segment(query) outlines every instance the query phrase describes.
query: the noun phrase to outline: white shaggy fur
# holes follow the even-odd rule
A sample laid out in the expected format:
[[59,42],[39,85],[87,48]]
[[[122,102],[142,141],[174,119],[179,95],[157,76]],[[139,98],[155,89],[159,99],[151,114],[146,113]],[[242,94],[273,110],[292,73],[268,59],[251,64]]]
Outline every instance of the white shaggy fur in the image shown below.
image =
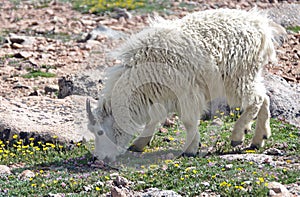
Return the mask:
[[[90,121],[89,128],[96,135],[95,150],[99,159],[108,159],[113,160],[126,149],[135,132],[141,134],[133,143],[129,150],[140,151],[150,142],[157,124],[165,119],[168,113],[174,112],[178,113],[187,131],[186,141],[183,152],[188,155],[195,155],[198,149],[199,141],[199,133],[197,129],[198,122],[209,101],[217,97],[225,95],[230,106],[240,106],[244,111],[234,126],[231,139],[233,147],[241,143],[244,139],[244,131],[251,128],[251,122],[257,115],[257,121],[252,147],[260,147],[264,145],[264,139],[268,138],[271,134],[269,122],[270,115],[269,108],[269,100],[262,82],[261,73],[263,66],[269,62],[276,61],[273,40],[278,36],[285,33],[284,29],[263,16],[257,11],[253,10],[248,12],[240,10],[219,9],[193,13],[173,21],[158,19],[148,28],[131,37],[114,55],[123,61],[122,65],[111,68],[107,73],[107,78],[104,89],[101,94],[97,109],[89,116]],[[92,113],[88,108],[88,114]]]

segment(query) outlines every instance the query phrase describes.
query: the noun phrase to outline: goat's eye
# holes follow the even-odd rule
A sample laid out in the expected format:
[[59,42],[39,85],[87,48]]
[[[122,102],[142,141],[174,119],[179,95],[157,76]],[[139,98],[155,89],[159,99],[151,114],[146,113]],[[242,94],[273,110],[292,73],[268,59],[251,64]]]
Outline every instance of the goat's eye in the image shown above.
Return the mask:
[[104,131],[103,133],[103,130],[99,130],[97,133],[97,135],[100,135],[98,136],[103,135]]

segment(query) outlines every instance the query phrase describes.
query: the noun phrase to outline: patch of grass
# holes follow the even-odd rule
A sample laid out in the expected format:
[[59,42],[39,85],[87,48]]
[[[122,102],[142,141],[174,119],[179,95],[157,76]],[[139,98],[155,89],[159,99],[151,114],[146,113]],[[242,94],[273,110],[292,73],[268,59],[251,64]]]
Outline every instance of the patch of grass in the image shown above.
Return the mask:
[[299,33],[300,31],[300,26],[297,26],[293,27],[288,27],[287,30],[294,31],[292,32]]
[[24,78],[29,78],[44,77],[48,78],[52,77],[55,77],[56,75],[54,73],[44,72],[40,70],[32,70],[34,71],[30,71],[30,72],[21,76]]
[[[21,196],[48,195],[50,191],[54,193],[72,194],[72,196],[98,196],[109,191],[111,186],[112,173],[117,173],[135,183],[130,186],[132,190],[141,190],[152,187],[173,190],[184,196],[193,196],[198,195],[202,192],[211,192],[224,196],[268,196],[268,182],[275,181],[285,184],[294,183],[299,181],[300,170],[298,166],[299,162],[300,148],[299,142],[300,138],[300,132],[298,128],[272,119],[271,124],[273,135],[267,140],[266,147],[259,150],[243,150],[238,154],[259,154],[269,148],[276,148],[284,152],[284,156],[274,156],[273,161],[280,161],[279,166],[267,161],[261,162],[249,160],[224,160],[219,156],[233,152],[229,139],[234,122],[238,117],[240,112],[237,110],[227,116],[221,112],[214,118],[219,118],[224,122],[223,126],[214,126],[211,121],[201,121],[199,127],[202,145],[201,150],[205,151],[209,150],[210,154],[203,157],[190,157],[160,158],[156,156],[155,160],[148,160],[144,163],[138,164],[138,161],[147,155],[165,151],[178,150],[182,147],[185,139],[185,132],[179,121],[174,126],[165,128],[169,132],[158,132],[150,146],[146,147],[145,152],[135,157],[134,165],[123,165],[119,170],[94,168],[91,166],[93,158],[90,152],[94,148],[89,144],[76,143],[70,149],[68,145],[59,145],[54,138],[53,142],[39,142],[32,138],[25,140],[15,135],[11,141],[0,141],[0,164],[12,166],[22,164],[21,167],[14,167],[12,175],[0,175],[0,195],[11,196]],[[30,169],[36,174],[33,178],[21,179],[20,174],[24,169]],[[253,132],[246,136],[245,146],[250,143]]]
[[[117,7],[120,8],[125,8],[128,10],[134,10],[138,12],[139,13],[147,13],[155,11],[156,12],[167,14],[171,14],[173,13],[172,8],[172,1],[166,0],[168,1],[162,0],[141,0],[137,1],[127,0],[95,0],[91,1],[85,0],[75,0],[73,3],[74,8],[82,12],[87,13],[87,12],[92,13],[101,13],[109,11],[113,11],[112,10]],[[182,2],[177,5],[182,8],[183,7],[190,11],[196,8],[197,7],[193,4],[184,2]]]
[[101,12],[110,11],[117,7],[120,8],[125,8],[129,10],[140,8],[145,6],[146,1],[144,0],[132,1],[134,0],[76,0],[73,2],[74,8],[83,12],[97,13]]

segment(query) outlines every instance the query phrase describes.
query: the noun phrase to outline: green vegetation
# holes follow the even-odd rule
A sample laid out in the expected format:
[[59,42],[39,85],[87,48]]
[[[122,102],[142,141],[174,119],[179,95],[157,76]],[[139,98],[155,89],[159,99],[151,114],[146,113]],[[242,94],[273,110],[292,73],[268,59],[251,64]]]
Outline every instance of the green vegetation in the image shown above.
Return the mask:
[[56,75],[52,73],[46,72],[44,72],[40,70],[33,70],[28,73],[23,75],[22,77],[25,78],[29,78],[44,77],[48,78],[52,77],[55,77]]
[[288,27],[287,29],[296,33],[299,33],[300,31],[300,26],[295,26],[293,27]]
[[[161,12],[165,12],[169,10],[172,6],[172,2],[170,1],[158,0],[140,0],[136,1],[130,0],[76,0],[72,2],[75,9],[76,9],[82,12],[97,13],[102,13],[104,12],[113,10],[115,8],[125,8],[129,10],[137,10],[138,12],[147,13],[152,11]],[[196,6],[192,4],[184,3],[186,2],[181,2],[178,7],[184,7],[189,10],[193,10]]]
[[[39,195],[44,196],[50,193],[59,193],[72,194],[72,196],[97,196],[110,190],[111,173],[117,173],[135,183],[130,188],[137,191],[152,187],[174,190],[180,194],[188,196],[198,195],[205,190],[224,196],[267,196],[268,192],[267,184],[271,181],[277,181],[284,184],[294,183],[299,181],[300,168],[292,163],[299,163],[300,147],[300,132],[298,128],[275,120],[271,121],[273,136],[266,142],[266,147],[260,150],[234,149],[230,146],[229,136],[234,122],[239,115],[239,110],[237,110],[226,117],[223,113],[219,113],[219,118],[225,122],[222,127],[214,126],[211,121],[201,121],[199,128],[202,144],[201,151],[209,153],[204,157],[182,157],[168,158],[159,156],[170,151],[177,152],[184,142],[185,133],[179,123],[169,128],[164,128],[166,132],[158,132],[150,147],[146,147],[145,152],[138,155],[129,153],[120,158],[119,162],[130,154],[137,161],[131,165],[120,163],[116,164],[118,171],[111,167],[99,168],[92,167],[93,159],[90,151],[94,147],[89,143],[77,143],[72,146],[59,144],[55,135],[52,142],[44,142],[38,141],[34,138],[20,139],[20,136],[14,135],[12,141],[0,141],[0,164],[14,166],[12,175],[0,175],[0,195],[13,196],[28,196]],[[258,154],[269,148],[276,148],[284,152],[284,156],[274,156],[274,160],[280,160],[280,166],[275,167],[274,163],[266,161],[262,163],[250,160],[240,160],[228,161],[219,157],[234,152],[241,154]],[[31,170],[35,173],[34,177],[23,179],[19,178],[21,172],[27,169]],[[249,144],[253,133],[246,135],[245,144]],[[157,155],[154,160],[149,159],[152,154]],[[144,157],[145,163],[140,162]]]
[[99,12],[109,11],[115,8],[125,8],[129,10],[140,8],[145,6],[145,0],[140,0],[136,1],[132,0],[75,0],[73,4],[75,8],[84,12],[96,13]]

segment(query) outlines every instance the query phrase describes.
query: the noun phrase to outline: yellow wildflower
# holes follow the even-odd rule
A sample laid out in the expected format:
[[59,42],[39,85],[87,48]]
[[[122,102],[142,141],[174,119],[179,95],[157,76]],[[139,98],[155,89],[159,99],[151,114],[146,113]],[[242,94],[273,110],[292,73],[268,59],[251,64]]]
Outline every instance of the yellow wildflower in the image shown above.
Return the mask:
[[260,177],[258,178],[261,183],[265,182],[264,181],[264,178],[262,177]]
[[236,189],[241,189],[239,190],[245,189],[241,186],[235,186]]
[[168,164],[172,162],[172,160],[165,160],[165,163]]

